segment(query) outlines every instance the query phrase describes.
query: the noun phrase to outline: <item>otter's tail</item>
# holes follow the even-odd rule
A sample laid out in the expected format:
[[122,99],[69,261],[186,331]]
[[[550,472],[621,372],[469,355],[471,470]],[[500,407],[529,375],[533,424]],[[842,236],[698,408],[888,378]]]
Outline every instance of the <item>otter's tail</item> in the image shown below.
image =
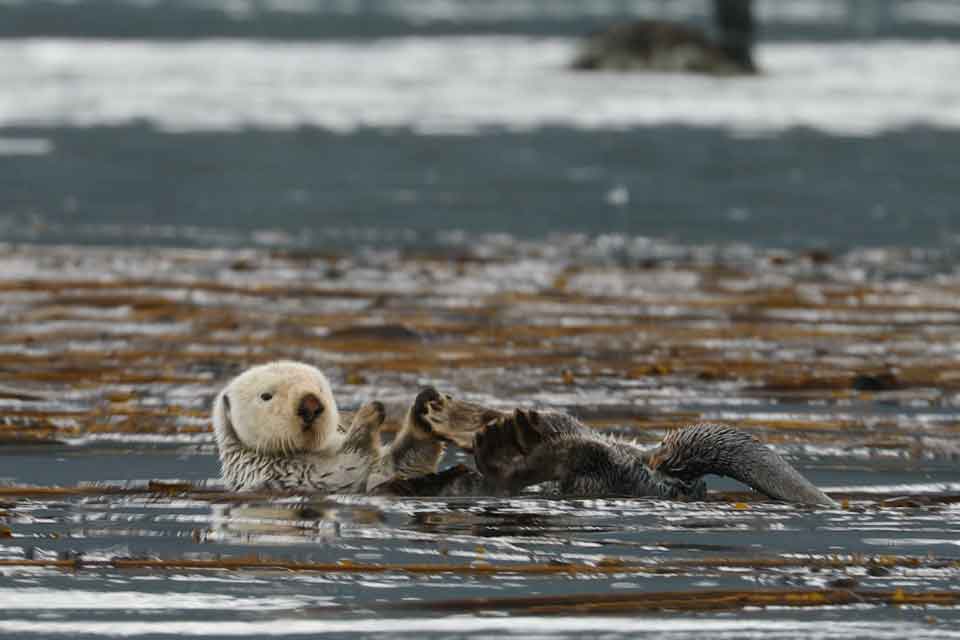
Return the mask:
[[796,503],[835,507],[837,503],[800,474],[795,468],[774,451],[751,435],[733,427],[713,424],[699,424],[669,433],[658,448],[650,454],[649,467],[688,481],[710,473],[733,478],[775,499]]

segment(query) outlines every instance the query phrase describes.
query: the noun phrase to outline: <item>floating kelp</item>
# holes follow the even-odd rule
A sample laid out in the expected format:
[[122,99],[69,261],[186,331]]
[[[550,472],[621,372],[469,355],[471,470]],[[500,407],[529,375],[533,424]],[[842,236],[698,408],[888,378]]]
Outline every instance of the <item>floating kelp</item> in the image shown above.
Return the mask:
[[548,615],[599,614],[619,614],[669,611],[674,612],[728,611],[752,607],[818,607],[844,605],[913,605],[954,606],[960,604],[960,593],[953,591],[916,592],[900,589],[889,591],[830,589],[823,590],[693,591],[681,592],[622,594],[599,593],[570,596],[549,596],[518,598],[481,598],[420,603],[405,607],[453,612],[506,611],[519,614]]
[[[549,401],[559,387],[588,413],[603,408],[621,407],[622,424],[659,430],[722,414],[725,405],[871,402],[938,408],[960,386],[960,362],[953,347],[960,332],[959,282],[931,255],[925,276],[912,254],[838,256],[818,263],[800,256],[746,251],[736,257],[664,247],[668,261],[611,267],[588,246],[569,256],[536,257],[536,248],[508,243],[476,247],[477,258],[454,263],[412,251],[410,254],[290,255],[282,252],[0,248],[7,324],[0,330],[0,364],[6,385],[0,395],[0,437],[6,443],[156,433],[158,436],[207,432],[207,403],[221,382],[251,363],[289,356],[324,362],[350,399],[371,394],[399,400],[416,390],[412,377],[447,379],[456,391],[468,372],[486,400],[507,405]],[[915,421],[886,412],[879,419],[859,411],[856,415],[793,412],[789,417],[743,418],[776,441],[780,429],[804,440],[835,424],[831,438],[815,437],[817,444],[880,449],[893,445],[908,455],[938,452],[932,442],[919,439]],[[923,437],[954,438],[957,422],[938,410],[923,418]],[[921,274],[902,279],[882,275],[908,268]],[[696,397],[700,413],[682,411]]]
[[[960,491],[955,472],[960,431],[960,277],[943,254],[885,251],[818,256],[741,248],[677,247],[648,241],[563,239],[545,245],[498,238],[429,251],[342,253],[0,246],[0,486],[0,573],[11,586],[8,601],[22,607],[24,589],[44,590],[24,619],[45,616],[44,603],[69,603],[79,581],[177,613],[196,593],[268,601],[281,592],[295,595],[284,610],[299,616],[321,609],[348,618],[470,615],[627,617],[640,614],[709,616],[711,611],[774,612],[794,606],[827,625],[838,608],[928,608],[955,622]],[[393,426],[420,386],[429,385],[494,407],[541,406],[571,411],[592,427],[654,445],[671,428],[700,421],[732,422],[777,448],[842,505],[828,510],[781,504],[715,479],[704,502],[641,500],[607,496],[573,501],[528,495],[511,498],[425,499],[225,492],[218,484],[208,405],[222,384],[249,365],[283,357],[311,361],[326,370],[346,410],[372,398],[384,401]],[[17,634],[26,628],[15,621],[0,628]],[[470,461],[452,450],[448,463]]]

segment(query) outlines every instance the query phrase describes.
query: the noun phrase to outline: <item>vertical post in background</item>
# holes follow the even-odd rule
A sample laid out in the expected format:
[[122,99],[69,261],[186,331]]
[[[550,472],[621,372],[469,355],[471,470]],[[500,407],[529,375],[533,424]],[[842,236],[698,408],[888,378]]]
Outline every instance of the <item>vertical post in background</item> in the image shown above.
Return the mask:
[[734,60],[748,70],[756,70],[752,54],[755,26],[752,8],[752,0],[713,0],[713,15],[717,33],[717,40],[722,49]]

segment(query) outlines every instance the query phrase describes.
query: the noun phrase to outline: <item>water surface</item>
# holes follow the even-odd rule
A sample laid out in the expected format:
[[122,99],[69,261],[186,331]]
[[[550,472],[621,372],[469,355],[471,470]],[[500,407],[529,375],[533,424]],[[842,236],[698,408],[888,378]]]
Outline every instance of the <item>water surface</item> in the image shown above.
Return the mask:
[[[456,637],[869,638],[958,638],[960,353],[957,189],[960,98],[956,84],[959,12],[950,0],[758,2],[761,75],[751,78],[573,73],[566,68],[582,34],[617,20],[650,17],[708,23],[708,2],[567,1],[0,0],[0,462],[0,635],[26,638],[346,636]],[[614,498],[563,500],[538,495],[450,500],[229,494],[220,487],[207,409],[217,389],[246,366],[279,358],[305,359],[325,369],[345,409],[374,398],[387,403],[390,427],[424,384],[501,408],[540,406],[570,411],[595,428],[654,446],[668,429],[700,420],[732,422],[765,440],[842,503],[841,509],[816,510],[769,502],[731,481],[710,477],[710,499],[696,503]],[[452,450],[444,464],[471,460]]]
[[[549,245],[473,235],[437,251],[316,253],[300,250],[191,250],[5,246],[1,254],[4,326],[0,332],[2,471],[0,494],[0,630],[17,637],[333,635],[363,637],[382,632],[434,638],[509,632],[520,637],[654,634],[690,638],[706,629],[736,637],[951,637],[958,627],[957,388],[957,274],[951,254],[931,251],[792,252],[658,243],[630,237],[555,237]],[[768,502],[730,481],[712,479],[709,501],[688,503],[638,499],[471,498],[450,500],[319,496],[235,496],[221,490],[206,408],[221,383],[250,364],[287,356],[315,362],[331,376],[339,402],[348,409],[371,397],[386,401],[392,421],[425,383],[496,407],[545,406],[572,411],[592,426],[654,445],[667,429],[699,420],[726,420],[758,434],[843,503],[842,509],[813,509]],[[405,332],[358,328],[400,324]],[[447,463],[470,459],[451,451]]]

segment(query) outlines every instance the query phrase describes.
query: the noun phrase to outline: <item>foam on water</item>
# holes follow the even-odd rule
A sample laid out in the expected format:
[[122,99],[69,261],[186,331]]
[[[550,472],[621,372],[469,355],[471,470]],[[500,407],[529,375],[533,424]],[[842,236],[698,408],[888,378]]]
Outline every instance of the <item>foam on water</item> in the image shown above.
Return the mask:
[[16,610],[47,611],[100,609],[105,610],[123,609],[147,611],[161,609],[192,610],[230,610],[238,608],[258,611],[295,609],[308,604],[315,607],[315,598],[278,597],[274,598],[245,598],[209,593],[157,593],[145,598],[142,591],[111,591],[108,599],[104,597],[103,592],[78,589],[61,590],[45,588],[19,587],[15,589],[0,589],[0,605],[6,611]]
[[118,125],[144,121],[167,131],[291,130],[307,125],[344,133],[367,127],[402,128],[424,133],[469,134],[491,128],[522,131],[554,126],[593,130],[674,124],[720,127],[753,135],[803,126],[841,135],[867,135],[919,125],[960,129],[960,87],[942,80],[960,75],[960,60],[952,43],[890,41],[829,44],[773,43],[760,46],[758,56],[765,73],[758,77],[724,79],[676,74],[577,73],[566,69],[578,43],[574,39],[495,36],[456,37],[398,37],[370,42],[332,41],[293,44],[219,39],[189,43],[86,41],[63,39],[33,39],[0,41],[0,57],[9,62],[0,69],[0,126],[79,126]]

